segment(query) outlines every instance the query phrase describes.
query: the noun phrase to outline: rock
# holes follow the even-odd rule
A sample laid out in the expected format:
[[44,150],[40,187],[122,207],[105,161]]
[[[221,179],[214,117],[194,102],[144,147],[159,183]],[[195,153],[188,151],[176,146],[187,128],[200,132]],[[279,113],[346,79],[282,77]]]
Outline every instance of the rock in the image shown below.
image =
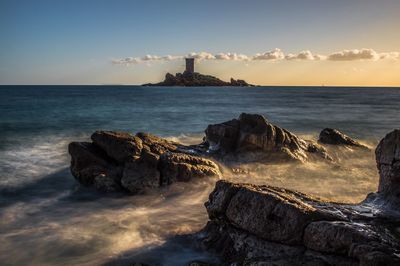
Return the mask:
[[120,163],[122,163],[126,161],[133,160],[139,156],[141,152],[142,146],[142,142],[140,138],[125,132],[101,131],[97,131],[92,134],[91,138],[94,144],[96,145],[106,152],[109,157],[115,160]]
[[255,86],[250,84],[243,80],[236,80],[232,79],[228,82],[223,81],[213,76],[209,75],[204,75],[196,72],[192,73],[188,72],[184,72],[182,73],[177,73],[175,76],[169,73],[166,74],[164,81],[157,83],[152,84],[150,83],[142,85],[145,86],[187,86],[189,87],[196,86],[200,87],[205,86]]
[[[356,205],[327,202],[296,191],[264,185],[237,184],[222,180],[218,181],[208,200],[205,204],[210,220],[205,227],[197,236],[205,248],[214,250],[224,258],[226,264],[243,265],[375,265],[400,265],[400,214],[399,209],[400,173],[399,169],[400,153],[400,130],[394,130],[385,136],[380,142],[376,150],[376,160],[380,175],[379,188],[378,192],[369,194],[366,200]],[[257,120],[253,127],[255,132],[264,132],[262,120]]]
[[369,150],[370,149],[366,146],[360,143],[348,136],[336,129],[329,128],[325,128],[320,132],[319,139],[318,141],[323,144],[338,145],[345,145],[360,148]]
[[115,176],[118,171],[118,167],[107,157],[106,153],[93,144],[86,142],[73,142],[68,145],[68,150],[71,155],[71,164],[70,169],[73,176],[81,183],[85,185],[93,185],[95,177],[100,175],[109,176]]
[[93,186],[97,189],[104,192],[122,191],[126,191],[133,194],[142,193],[155,188],[175,182],[186,182],[196,178],[215,177],[220,177],[220,172],[218,166],[212,161],[197,155],[186,153],[192,149],[180,144],[163,139],[147,133],[139,133],[134,136],[128,133],[123,132],[103,131],[96,131],[92,136],[93,143],[83,142],[72,142],[69,146],[69,152],[71,156],[71,174],[81,183],[88,186]]
[[104,192],[112,192],[119,191],[121,190],[121,186],[119,184],[115,179],[115,177],[111,177],[104,174],[100,174],[94,178],[94,187],[98,190]]
[[379,195],[383,196],[386,200],[398,206],[400,203],[400,130],[396,129],[385,136],[380,142],[375,150],[377,166],[379,171],[380,177],[378,191]]
[[200,240],[206,248],[213,249],[227,259],[227,263],[235,263],[239,265],[274,265],[289,265],[293,263],[300,262],[306,265],[316,263],[316,265],[360,265],[360,262],[368,260],[369,265],[379,265],[371,262],[372,254],[379,252],[380,261],[394,264],[400,262],[396,255],[400,250],[400,243],[398,237],[394,234],[390,224],[387,219],[373,218],[371,208],[363,205],[356,206],[343,204],[326,202],[299,192],[270,186],[257,186],[249,184],[236,184],[222,180],[217,182],[214,191],[210,194],[209,201],[205,204],[209,215],[210,221],[198,236]]
[[313,156],[326,159],[332,160],[323,147],[306,141],[298,137],[292,133],[284,129],[269,123],[262,115],[241,113],[239,119],[235,119],[219,124],[209,125],[205,131],[206,137],[206,141],[209,145],[210,151],[230,159],[235,158],[244,161],[267,161],[271,162],[294,161],[304,161]]
[[143,162],[137,161],[139,162],[130,162],[126,164],[123,173],[121,180],[122,186],[130,192],[134,194],[143,193],[150,189],[159,187],[161,185],[160,174],[157,168],[157,164],[153,165]]
[[213,176],[220,176],[220,173],[216,164],[210,160],[199,157],[186,154],[165,153],[160,156],[160,165],[159,167],[162,178],[163,184],[169,184],[175,182],[187,182],[194,178],[203,178]]

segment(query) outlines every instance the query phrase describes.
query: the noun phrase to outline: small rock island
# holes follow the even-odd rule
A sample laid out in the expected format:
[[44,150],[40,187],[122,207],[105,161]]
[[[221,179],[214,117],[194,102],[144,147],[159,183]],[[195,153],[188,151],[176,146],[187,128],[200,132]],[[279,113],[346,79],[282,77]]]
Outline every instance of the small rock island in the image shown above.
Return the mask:
[[190,87],[205,86],[239,86],[243,87],[254,86],[254,85],[249,84],[244,80],[239,79],[235,80],[236,79],[231,78],[230,82],[227,82],[210,75],[204,75],[194,71],[194,64],[195,58],[185,58],[186,64],[186,70],[182,73],[178,73],[174,76],[173,74],[167,73],[165,77],[164,81],[157,83],[151,83],[141,85],[143,86],[186,86]]

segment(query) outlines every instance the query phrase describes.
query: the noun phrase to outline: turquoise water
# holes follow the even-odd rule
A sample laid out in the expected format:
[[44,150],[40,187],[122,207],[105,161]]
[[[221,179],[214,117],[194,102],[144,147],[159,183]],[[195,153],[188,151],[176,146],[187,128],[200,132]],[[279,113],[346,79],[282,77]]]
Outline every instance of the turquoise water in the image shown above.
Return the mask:
[[[315,137],[323,127],[335,127],[365,142],[374,144],[389,131],[400,126],[400,88],[270,87],[239,88],[223,87],[182,88],[122,86],[0,86],[0,261],[2,265],[63,265],[67,264],[88,265],[98,265],[111,261],[123,264],[127,258],[150,260],[166,265],[182,265],[191,259],[209,259],[211,255],[186,248],[185,244],[168,240],[171,236],[181,233],[188,233],[198,230],[207,220],[203,205],[213,185],[213,181],[196,184],[180,184],[152,195],[129,197],[105,197],[78,185],[68,172],[69,160],[66,148],[70,141],[87,139],[93,131],[99,129],[132,131],[145,131],[186,142],[200,141],[207,124],[221,122],[237,117],[243,112],[264,114],[270,121],[299,134]],[[351,166],[347,172],[338,172],[331,183],[341,184],[337,191],[346,190],[346,179],[340,179],[342,175],[355,172],[360,165]],[[298,188],[287,172],[279,180],[282,184]],[[374,167],[367,173],[361,171],[359,175],[369,175],[367,183],[376,178]],[[257,182],[278,182],[271,177]],[[154,248],[159,254],[156,259],[151,252]],[[372,187],[366,185],[360,193],[367,191]],[[364,160],[372,165],[373,157]],[[27,250],[26,254],[21,254],[20,250]],[[350,195],[355,191],[346,191]]]

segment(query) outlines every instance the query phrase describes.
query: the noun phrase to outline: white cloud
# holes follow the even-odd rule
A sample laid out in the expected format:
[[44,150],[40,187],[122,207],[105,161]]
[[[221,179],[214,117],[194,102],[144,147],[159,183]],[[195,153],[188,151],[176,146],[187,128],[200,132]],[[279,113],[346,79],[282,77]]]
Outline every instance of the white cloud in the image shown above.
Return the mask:
[[371,49],[364,48],[362,49],[344,50],[327,55],[314,54],[308,50],[302,51],[298,53],[290,53],[285,55],[281,49],[277,48],[273,50],[262,53],[258,53],[252,56],[243,54],[233,53],[222,53],[214,54],[207,52],[193,52],[186,55],[166,55],[162,56],[154,55],[146,55],[142,57],[129,57],[111,60],[113,64],[124,65],[129,65],[155,61],[168,61],[181,60],[186,57],[194,58],[200,61],[203,60],[213,60],[236,61],[241,61],[270,60],[275,61],[282,60],[286,60],[290,61],[295,60],[316,61],[320,60],[339,61],[370,60],[374,61],[387,59],[394,60],[400,60],[400,52],[385,52],[379,53]]
[[325,60],[326,58],[326,56],[321,55],[317,54],[313,54],[311,51],[307,50],[305,51],[303,51],[297,54],[287,54],[285,57],[286,60],[307,60],[311,61],[320,60]]
[[344,61],[365,60],[378,60],[379,58],[379,54],[372,49],[363,48],[363,49],[344,50],[342,51],[333,53],[328,56],[328,60],[337,61]]
[[284,59],[285,56],[283,52],[279,48],[275,48],[274,50],[262,53],[259,53],[252,57],[253,60],[279,60]]
[[200,60],[211,60],[215,59],[215,56],[210,53],[206,52],[201,52],[197,53],[195,52],[191,52],[193,53],[189,53],[186,57],[194,58]]

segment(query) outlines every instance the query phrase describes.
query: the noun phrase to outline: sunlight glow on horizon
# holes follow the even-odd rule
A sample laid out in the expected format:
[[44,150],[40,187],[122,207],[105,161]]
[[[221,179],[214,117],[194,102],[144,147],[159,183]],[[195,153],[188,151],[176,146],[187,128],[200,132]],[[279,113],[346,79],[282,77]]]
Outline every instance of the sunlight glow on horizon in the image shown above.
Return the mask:
[[0,2],[0,33],[2,37],[0,44],[0,84],[139,84],[162,81],[167,72],[174,73],[183,71],[182,58],[194,51],[198,52],[192,56],[209,58],[206,60],[198,60],[196,66],[197,72],[213,75],[224,80],[243,79],[250,83],[262,85],[335,86],[400,86],[400,32],[397,28],[400,24],[400,0],[348,0],[329,1],[311,0],[304,2],[289,0],[275,1],[205,0],[201,2],[189,1],[164,1],[150,0],[145,2],[121,0],[114,4],[106,0],[64,1],[39,0],[35,1],[23,0],[15,1],[5,0]]

